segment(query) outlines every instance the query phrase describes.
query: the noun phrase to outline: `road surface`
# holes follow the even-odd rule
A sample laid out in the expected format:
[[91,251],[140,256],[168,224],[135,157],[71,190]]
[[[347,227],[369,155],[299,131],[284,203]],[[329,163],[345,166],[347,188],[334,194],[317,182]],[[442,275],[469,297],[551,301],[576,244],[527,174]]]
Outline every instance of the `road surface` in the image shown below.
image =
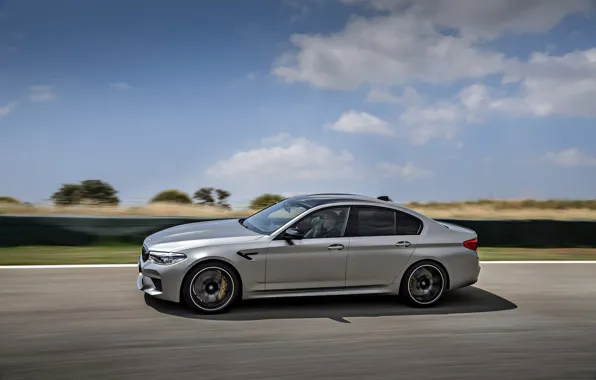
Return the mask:
[[336,298],[329,300],[254,301],[244,303],[225,316],[199,317],[176,305],[152,300],[136,289],[136,268],[50,269],[2,269],[0,273],[0,379],[176,379],[267,380],[312,379],[362,380],[434,379],[565,380],[596,379],[596,264],[484,264],[477,286],[450,294],[440,307],[427,310],[412,309],[386,298]]

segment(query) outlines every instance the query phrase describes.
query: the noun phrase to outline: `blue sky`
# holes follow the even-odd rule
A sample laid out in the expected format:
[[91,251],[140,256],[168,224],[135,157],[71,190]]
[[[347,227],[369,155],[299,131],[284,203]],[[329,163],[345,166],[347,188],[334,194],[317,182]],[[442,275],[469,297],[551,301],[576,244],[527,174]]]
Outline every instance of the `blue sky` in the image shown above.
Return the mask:
[[413,4],[406,0],[281,0],[199,2],[195,1],[64,1],[0,0],[0,193],[31,202],[44,202],[61,184],[101,178],[116,187],[124,204],[142,204],[161,189],[177,188],[190,193],[202,186],[221,187],[232,192],[232,202],[240,206],[264,191],[286,194],[326,191],[356,192],[371,195],[387,194],[400,201],[440,201],[487,198],[595,198],[596,187],[596,2],[589,0],[504,1],[436,0]]

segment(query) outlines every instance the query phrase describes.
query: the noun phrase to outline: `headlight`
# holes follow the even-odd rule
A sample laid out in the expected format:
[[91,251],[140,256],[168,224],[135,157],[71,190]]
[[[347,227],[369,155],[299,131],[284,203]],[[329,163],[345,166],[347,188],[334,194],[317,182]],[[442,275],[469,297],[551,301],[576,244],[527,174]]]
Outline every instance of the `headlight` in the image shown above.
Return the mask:
[[150,251],[149,254],[149,258],[153,263],[161,265],[168,265],[175,264],[184,260],[188,257],[185,254],[181,253]]

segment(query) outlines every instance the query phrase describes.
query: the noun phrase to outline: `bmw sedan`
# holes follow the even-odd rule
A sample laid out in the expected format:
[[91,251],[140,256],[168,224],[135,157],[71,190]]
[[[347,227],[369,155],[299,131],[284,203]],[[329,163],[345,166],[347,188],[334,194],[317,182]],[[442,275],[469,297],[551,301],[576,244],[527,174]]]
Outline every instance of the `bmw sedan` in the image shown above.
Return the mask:
[[425,307],[437,304],[445,292],[474,284],[478,281],[480,267],[477,252],[477,234],[472,230],[452,224],[439,222],[391,201],[388,197],[371,197],[347,194],[312,194],[291,197],[262,210],[247,218],[188,223],[165,229],[149,236],[144,241],[138,261],[139,271],[136,287],[149,295],[163,300],[183,303],[198,313],[209,314],[226,312],[241,299],[251,299],[280,297],[382,294],[398,296],[412,306]]

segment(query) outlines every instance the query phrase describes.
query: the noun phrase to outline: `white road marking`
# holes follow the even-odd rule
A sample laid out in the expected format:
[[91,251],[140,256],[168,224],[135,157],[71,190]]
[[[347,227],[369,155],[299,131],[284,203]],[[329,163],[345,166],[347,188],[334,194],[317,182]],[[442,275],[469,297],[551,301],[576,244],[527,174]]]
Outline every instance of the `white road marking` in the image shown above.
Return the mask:
[[[79,265],[14,265],[0,266],[0,269],[73,269],[96,268],[137,268],[137,264],[83,264]],[[557,260],[539,261],[537,260],[533,261],[480,261],[480,265],[495,264],[572,264],[596,264],[596,260],[588,261],[576,260],[578,261],[568,260]]]
[[480,261],[480,265],[491,264],[596,264],[596,260],[565,260],[533,260],[523,261]]
[[83,264],[79,265],[14,265],[0,266],[0,269],[68,269],[91,268],[136,268],[137,264]]

